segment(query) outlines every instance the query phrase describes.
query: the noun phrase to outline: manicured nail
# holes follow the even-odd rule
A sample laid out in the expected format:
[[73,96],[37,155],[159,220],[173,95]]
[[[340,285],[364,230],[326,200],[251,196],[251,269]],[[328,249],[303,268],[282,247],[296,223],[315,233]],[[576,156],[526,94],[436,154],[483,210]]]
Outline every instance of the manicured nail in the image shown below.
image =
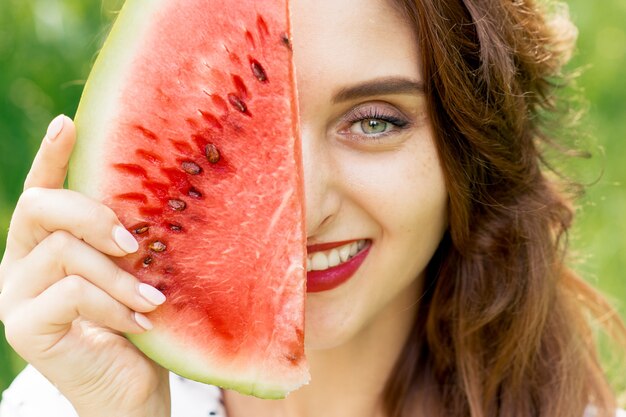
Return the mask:
[[138,243],[129,231],[124,228],[120,226],[115,226],[113,230],[113,237],[118,246],[123,250],[128,253],[133,253],[137,251],[139,247]]
[[153,326],[149,319],[144,315],[140,313],[136,312],[135,311],[134,316],[135,322],[140,326],[146,330],[150,330],[154,327]]
[[157,305],[157,306],[163,304],[166,300],[165,295],[155,288],[149,285],[141,282],[138,286],[138,291],[146,300],[152,304]]
[[65,116],[61,114],[54,118],[50,123],[47,129],[46,138],[48,141],[53,142],[58,136],[63,129]]

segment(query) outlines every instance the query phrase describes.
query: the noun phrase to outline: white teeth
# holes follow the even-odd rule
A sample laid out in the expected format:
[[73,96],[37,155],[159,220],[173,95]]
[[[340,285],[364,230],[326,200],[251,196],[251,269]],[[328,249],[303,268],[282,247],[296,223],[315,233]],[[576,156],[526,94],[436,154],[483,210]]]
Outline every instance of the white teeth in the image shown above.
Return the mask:
[[350,255],[350,245],[345,245],[339,248],[339,254],[341,262],[343,262],[347,261]]
[[339,253],[336,249],[332,249],[328,257],[328,263],[329,267],[333,267],[339,265],[340,261]]
[[323,270],[328,269],[328,259],[322,252],[318,252],[314,254],[313,255],[311,259],[311,266],[312,270]]
[[315,252],[307,257],[307,272],[312,271],[319,271],[334,267],[348,260],[353,256],[357,254],[358,251],[364,248],[366,244],[366,240],[359,240],[358,242],[354,242],[326,251]]

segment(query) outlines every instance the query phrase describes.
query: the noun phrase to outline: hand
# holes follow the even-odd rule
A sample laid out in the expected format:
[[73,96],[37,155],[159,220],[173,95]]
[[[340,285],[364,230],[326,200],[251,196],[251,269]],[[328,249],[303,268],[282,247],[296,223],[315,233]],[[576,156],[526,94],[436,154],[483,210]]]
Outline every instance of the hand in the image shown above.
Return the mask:
[[75,127],[67,116],[59,116],[50,125],[25,182],[25,190],[19,200],[11,221],[6,248],[0,267],[0,318],[5,326],[6,338],[15,351],[47,377],[72,403],[81,417],[118,416],[169,416],[169,396],[168,373],[137,350],[121,333],[143,332],[151,326],[143,313],[152,311],[166,299],[155,289],[139,282],[135,277],[119,268],[109,256],[120,257],[137,250],[137,243],[109,208],[76,192],[62,189],[69,159],[75,140]]

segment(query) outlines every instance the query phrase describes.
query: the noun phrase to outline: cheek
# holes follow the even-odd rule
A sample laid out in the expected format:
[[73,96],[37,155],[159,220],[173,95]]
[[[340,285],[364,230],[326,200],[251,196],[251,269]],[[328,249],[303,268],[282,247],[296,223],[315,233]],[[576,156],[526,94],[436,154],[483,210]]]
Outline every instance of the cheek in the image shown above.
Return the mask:
[[[368,294],[378,294],[378,302],[384,304],[407,290],[408,286],[414,284],[421,288],[421,283],[416,282],[429,262],[440,242],[447,225],[447,204],[448,198],[443,175],[434,144],[428,137],[411,142],[394,154],[379,155],[379,163],[363,165],[359,171],[354,171],[354,177],[361,177],[362,181],[358,185],[360,191],[352,194],[377,231],[367,271],[370,278],[366,286]],[[414,292],[415,297],[419,296],[419,292]]]
[[[377,154],[357,155],[344,165],[348,192],[361,208],[367,212],[370,218],[379,224],[383,238],[397,238],[401,236],[408,240],[419,240],[429,234],[438,239],[442,231],[446,227],[447,209],[447,195],[443,175],[434,144],[428,135],[406,143],[401,149]],[[423,233],[430,229],[433,233]]]
[[357,278],[333,294],[320,294],[307,300],[307,347],[312,348],[328,348],[342,343],[376,320],[385,310],[395,318],[399,312],[408,312],[419,296],[421,284],[418,279],[435,251],[446,227],[447,209],[447,195],[442,172],[433,142],[427,137],[407,144],[401,148],[389,152],[369,153],[345,152],[335,149],[336,167],[333,178],[340,184],[342,199],[341,210],[346,210],[350,215],[340,216],[341,225],[373,238],[375,243]]

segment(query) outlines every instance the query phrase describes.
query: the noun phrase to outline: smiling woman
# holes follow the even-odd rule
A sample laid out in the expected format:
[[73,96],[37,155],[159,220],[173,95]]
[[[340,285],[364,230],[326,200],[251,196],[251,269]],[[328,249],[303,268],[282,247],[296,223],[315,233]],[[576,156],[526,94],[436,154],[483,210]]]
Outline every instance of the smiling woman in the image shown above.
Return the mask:
[[[546,1],[418,0],[292,0],[293,57],[296,68],[305,187],[308,262],[305,343],[313,381],[281,401],[268,401],[170,376],[121,337],[118,332],[151,327],[140,313],[156,309],[164,300],[156,289],[140,286],[127,275],[112,285],[95,266],[131,251],[135,243],[110,232],[118,221],[108,208],[62,189],[27,191],[16,209],[8,240],[13,242],[1,264],[0,316],[17,351],[34,362],[4,395],[2,417],[71,416],[76,408],[81,417],[112,415],[194,417],[207,416],[310,417],[320,415],[343,417],[471,416],[614,417],[616,401],[598,362],[588,316],[613,317],[609,305],[565,266],[565,237],[573,217],[569,202],[545,164],[544,151],[559,142],[546,123],[560,117],[555,108],[564,79],[561,68],[569,56],[573,33],[566,16],[549,14]],[[75,139],[72,120],[61,116],[51,124],[26,184],[32,187],[44,179],[62,185],[65,165]],[[622,322],[612,319],[618,339],[626,334]],[[54,348],[41,349],[41,339],[53,337]],[[95,213],[106,222],[82,221]],[[46,216],[23,201],[36,201]],[[63,400],[42,374],[71,401]]]

